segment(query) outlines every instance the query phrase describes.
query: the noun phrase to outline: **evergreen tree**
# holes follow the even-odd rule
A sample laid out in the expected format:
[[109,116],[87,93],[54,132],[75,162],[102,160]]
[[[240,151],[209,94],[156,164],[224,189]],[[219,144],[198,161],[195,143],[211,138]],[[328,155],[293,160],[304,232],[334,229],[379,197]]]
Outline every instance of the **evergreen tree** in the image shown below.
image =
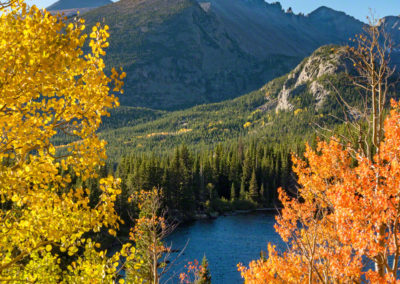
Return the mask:
[[230,197],[231,201],[234,201],[236,198],[236,192],[235,185],[236,184],[232,183]]
[[260,193],[260,201],[262,205],[265,205],[266,204],[265,191],[264,183],[261,184]]
[[[136,191],[155,187],[164,189],[163,203],[172,212],[176,210],[189,215],[197,209],[202,209],[204,203],[209,200],[215,200],[219,198],[225,198],[230,200],[245,199],[256,201],[263,205],[272,205],[277,197],[276,188],[290,182],[293,188],[294,184],[290,178],[291,173],[287,146],[275,145],[267,145],[253,141],[251,145],[223,144],[215,149],[202,151],[196,154],[185,146],[175,148],[175,152],[171,152],[162,155],[148,154],[135,154],[122,158],[116,173],[122,180],[122,191],[124,196],[128,196]],[[76,184],[81,182],[79,178],[71,175]],[[252,197],[249,191],[251,181],[253,185]],[[96,188],[98,183],[93,183],[90,187]],[[119,209],[124,210],[122,202]],[[264,181],[258,185],[257,181]],[[113,168],[108,165],[107,169]],[[101,171],[105,172],[106,168]]]
[[179,194],[178,199],[179,197],[178,205],[177,207],[182,211],[186,213],[192,212],[195,208],[194,201],[194,193],[192,185],[193,175],[193,160],[189,152],[188,148],[183,144],[180,150],[180,169],[179,173],[180,175],[181,181],[179,185]]
[[245,187],[245,183],[243,179],[242,180],[240,190],[240,198],[241,200],[245,200],[247,196],[246,195]]
[[207,185],[207,189],[209,193],[209,200],[213,201],[214,200],[218,199],[218,194],[216,190],[214,185],[212,183],[208,183]]
[[246,182],[245,183],[245,185],[248,185],[248,181],[249,181],[251,176],[253,165],[251,154],[251,151],[248,150],[246,153],[245,158],[244,162],[243,160],[242,173],[242,181]]
[[252,201],[257,202],[259,201],[258,185],[257,183],[256,174],[254,170],[253,171],[252,176],[250,181],[249,190],[249,196]]
[[201,198],[201,181],[200,164],[200,160],[198,156],[197,156],[194,162],[193,169],[193,192],[195,200],[199,201]]

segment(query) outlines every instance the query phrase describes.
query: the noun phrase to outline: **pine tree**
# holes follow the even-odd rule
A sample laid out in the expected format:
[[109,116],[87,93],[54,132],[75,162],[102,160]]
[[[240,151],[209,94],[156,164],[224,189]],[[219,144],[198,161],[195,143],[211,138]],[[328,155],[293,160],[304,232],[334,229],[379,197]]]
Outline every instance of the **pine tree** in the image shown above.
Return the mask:
[[240,198],[241,200],[245,200],[246,198],[245,183],[243,179],[242,180],[240,190]]
[[243,162],[242,171],[242,181],[244,181],[248,186],[248,181],[249,181],[251,176],[253,165],[252,156],[251,158],[251,153],[249,150],[246,152],[245,159]]
[[234,201],[236,198],[236,192],[235,185],[236,184],[232,183],[230,197],[231,201]]
[[181,181],[179,185],[178,208],[179,208],[186,213],[192,212],[195,208],[194,199],[194,193],[192,185],[193,177],[193,160],[189,152],[188,148],[184,145],[182,145],[180,151],[180,169],[178,173],[180,175]]
[[260,193],[260,203],[263,205],[265,205],[266,202],[265,193],[264,183],[261,184]]
[[200,173],[200,161],[198,156],[197,156],[193,164],[193,172],[192,170],[193,178],[192,184],[193,188],[193,192],[195,200],[197,201],[201,199],[200,191],[201,187],[200,186],[201,183],[200,178],[201,180]]
[[259,200],[258,186],[256,176],[254,169],[252,175],[250,182],[249,189],[249,195],[251,200],[255,202],[258,202]]
[[218,199],[218,195],[214,185],[212,183],[208,183],[207,185],[207,189],[209,193],[209,200],[213,201],[214,200]]

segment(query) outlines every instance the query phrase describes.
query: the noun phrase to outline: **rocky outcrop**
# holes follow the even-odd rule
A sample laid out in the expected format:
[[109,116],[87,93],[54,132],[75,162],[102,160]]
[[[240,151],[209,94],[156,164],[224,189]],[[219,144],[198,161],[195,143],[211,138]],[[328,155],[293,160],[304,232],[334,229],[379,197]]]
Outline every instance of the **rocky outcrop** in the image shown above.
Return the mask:
[[201,2],[200,5],[205,12],[209,12],[211,8],[211,3],[209,2]]
[[276,110],[293,110],[294,106],[291,102],[293,98],[294,98],[301,93],[307,93],[311,94],[315,102],[315,108],[317,109],[321,108],[329,92],[318,80],[324,76],[337,74],[341,72],[350,73],[354,71],[351,63],[347,56],[346,49],[341,47],[329,46],[324,46],[315,51],[311,56],[307,58],[292,71],[289,74],[287,79],[284,83],[281,90],[278,95],[277,100],[278,100]]
[[381,19],[378,24],[384,28],[387,33],[389,33],[392,39],[395,43],[399,43],[400,41],[400,16],[388,16]]
[[393,42],[391,58],[391,63],[397,66],[396,69],[399,70],[400,68],[400,16],[389,16],[380,20],[379,25],[383,26],[383,29],[389,34],[392,41]]

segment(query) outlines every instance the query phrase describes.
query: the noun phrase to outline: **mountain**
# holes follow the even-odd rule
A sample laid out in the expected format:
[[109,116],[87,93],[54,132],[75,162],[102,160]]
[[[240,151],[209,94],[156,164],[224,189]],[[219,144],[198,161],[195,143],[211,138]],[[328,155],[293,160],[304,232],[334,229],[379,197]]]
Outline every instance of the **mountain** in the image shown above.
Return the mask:
[[321,7],[314,11],[308,15],[301,14],[297,15],[293,14],[290,10],[285,12],[279,2],[269,4],[262,0],[201,0],[201,4],[209,3],[207,11],[215,14],[227,30],[237,41],[241,47],[249,53],[261,58],[271,54],[278,54],[293,55],[305,57],[319,47],[326,44],[333,43],[339,44],[347,42],[349,38],[362,31],[363,23],[350,16],[326,7]]
[[122,0],[114,4],[99,8],[83,15],[89,25],[99,21],[106,23],[110,28],[110,46],[107,51],[107,62],[109,66],[122,66],[128,75],[125,81],[126,95],[122,96],[121,100],[124,105],[147,107],[161,109],[173,109],[190,107],[197,104],[213,102],[235,97],[258,88],[268,80],[285,73],[302,59],[296,56],[278,55],[270,56],[261,60],[245,52],[224,28],[215,16],[205,12],[197,2],[192,0]]
[[355,74],[355,70],[352,63],[348,58],[348,54],[345,48],[341,48],[332,46],[325,46],[316,50],[312,55],[307,58],[292,71],[288,75],[276,97],[269,96],[270,102],[269,107],[274,106],[273,101],[276,101],[276,111],[293,111],[296,107],[296,105],[301,94],[310,94],[312,99],[306,107],[313,107],[317,109],[323,108],[328,96],[330,95],[330,91],[324,82],[330,76],[337,76],[342,73],[349,74]]
[[69,16],[77,13],[78,9],[82,14],[82,12],[86,12],[98,7],[107,5],[113,3],[111,0],[60,0],[46,8],[47,10],[51,12],[58,13],[58,12],[63,13],[67,16]]
[[330,43],[346,43],[348,39],[361,31],[363,23],[343,13],[323,7],[308,15],[298,15],[283,11],[280,4],[269,4],[261,0],[212,0],[208,1],[182,0],[123,0],[104,7],[100,7],[83,15],[89,26],[99,21],[109,25],[111,37],[106,61],[108,66],[123,67],[127,74],[125,89],[127,93],[120,98],[124,105],[145,107],[168,110],[180,109],[199,104],[216,102],[236,97],[259,88],[267,82],[288,72],[315,49],[322,45]]
[[[342,117],[342,109],[338,103],[333,86],[340,92],[341,96],[352,102],[357,103],[358,92],[346,74],[354,72],[343,47],[329,45],[320,48],[304,60],[289,73],[268,83],[261,88],[238,98],[217,103],[200,105],[188,109],[170,112],[161,112],[153,110],[145,110],[132,107],[124,107],[113,112],[110,118],[106,118],[99,135],[109,142],[108,155],[115,160],[123,154],[132,151],[148,151],[159,152],[168,151],[183,143],[197,150],[232,140],[257,138],[266,140],[266,143],[290,143],[287,141],[296,141],[295,145],[304,145],[303,141],[314,134],[313,123],[320,123],[332,126],[340,123],[331,116]],[[141,121],[137,120],[143,111],[145,119]],[[126,118],[132,116],[132,120]]]
[[379,21],[379,25],[382,25],[384,29],[388,32],[397,44],[399,44],[400,34],[400,16],[388,16],[383,18]]
[[400,16],[387,16],[389,17],[382,18],[379,23],[390,36],[393,42],[393,49],[392,60],[396,65],[400,67]]

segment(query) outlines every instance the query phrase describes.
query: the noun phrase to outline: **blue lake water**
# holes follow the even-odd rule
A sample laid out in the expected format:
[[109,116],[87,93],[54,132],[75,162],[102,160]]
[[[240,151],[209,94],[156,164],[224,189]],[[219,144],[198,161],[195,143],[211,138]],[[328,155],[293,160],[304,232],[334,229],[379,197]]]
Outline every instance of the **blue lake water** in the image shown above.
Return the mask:
[[266,251],[268,242],[275,244],[280,248],[283,244],[279,236],[274,230],[275,218],[275,214],[270,212],[256,211],[258,212],[235,214],[237,215],[223,216],[213,220],[202,220],[181,226],[169,237],[166,243],[172,245],[172,249],[182,249],[187,243],[187,246],[183,253],[174,264],[167,276],[162,279],[162,283],[179,283],[179,273],[184,272],[184,266],[187,262],[196,259],[200,262],[205,254],[209,262],[209,267],[212,277],[212,284],[228,284],[243,283],[237,268],[238,263],[248,264],[251,260],[258,259],[261,251]]

